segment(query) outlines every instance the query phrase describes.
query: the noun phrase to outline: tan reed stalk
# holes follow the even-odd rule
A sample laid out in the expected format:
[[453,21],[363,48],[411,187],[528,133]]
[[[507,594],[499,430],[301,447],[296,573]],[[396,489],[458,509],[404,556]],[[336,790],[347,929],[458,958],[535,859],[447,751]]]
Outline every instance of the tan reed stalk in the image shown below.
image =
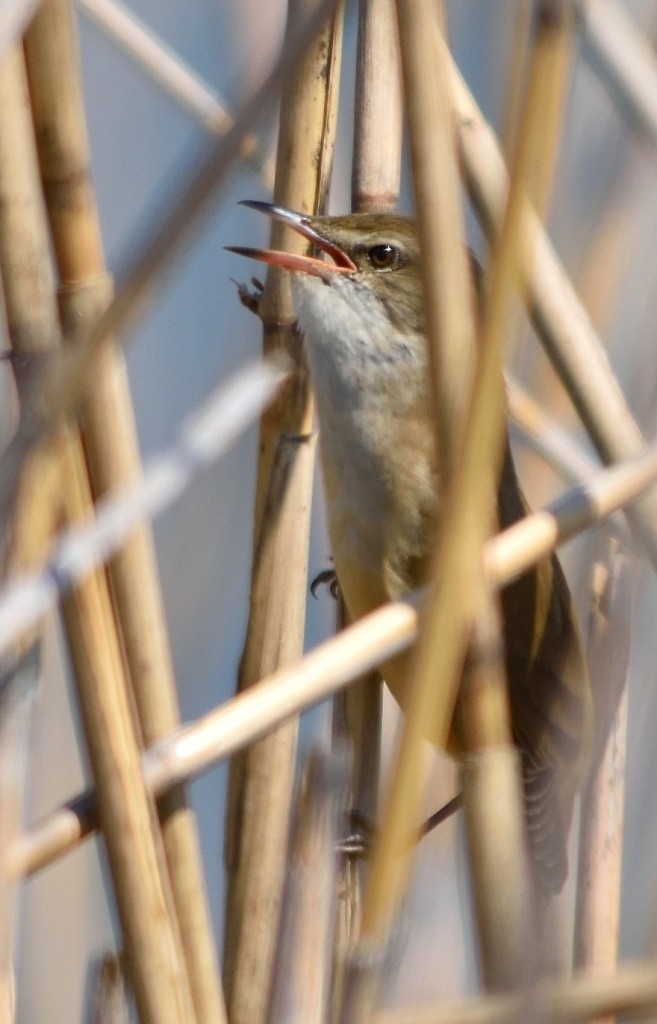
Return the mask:
[[332,1001],[331,976],[337,879],[337,845],[345,808],[347,767],[344,754],[329,755],[315,750],[307,759],[303,788],[298,797],[292,829],[276,960],[268,1019],[269,1024],[324,1024]]
[[[153,824],[152,805],[143,783],[110,603],[104,575],[97,573],[88,577],[64,602],[64,613],[85,724],[85,732],[99,795],[99,805],[125,942],[130,957],[136,996],[143,1020],[178,1023],[189,1018],[189,993],[177,933],[170,923],[166,890],[160,874],[160,853]],[[27,359],[58,345],[59,329],[35,147],[31,129],[25,70],[21,51],[15,51],[0,74],[0,196],[0,258],[10,336],[14,352]],[[71,433],[63,443],[66,513],[75,519],[88,516],[91,507],[81,446]]]
[[[550,359],[568,391],[602,459],[608,463],[625,460],[641,450],[643,441],[586,313],[569,283],[534,215],[528,209],[525,227],[526,266],[532,268],[526,283],[529,307],[534,325]],[[508,187],[506,171],[498,144],[452,60],[440,34],[435,32],[437,52],[443,54],[449,69],[450,86],[456,115],[460,149],[468,190],[484,228],[492,238],[498,231]],[[628,516],[653,564],[657,564],[657,495],[649,494],[628,511]]]
[[372,1016],[372,1024],[504,1024],[516,1020],[537,1021],[548,1020],[554,1024],[567,1024],[615,1014],[639,1018],[646,1017],[652,1019],[657,1011],[657,966],[651,961],[626,963],[613,978],[577,975],[573,980],[547,982],[537,987],[530,995],[491,995],[481,998],[468,998],[458,1001],[383,1011]]
[[624,6],[614,0],[589,0],[585,3],[578,2],[575,6],[580,18],[585,47],[584,52],[626,117],[630,116],[633,123],[654,145],[657,141],[657,62],[652,48]]
[[17,0],[19,1],[8,6],[0,24],[0,61],[4,61],[8,54],[15,45],[20,45],[20,40],[30,21],[33,16],[38,5],[38,0]]
[[[458,681],[468,630],[487,603],[479,553],[493,522],[497,471],[501,457],[504,433],[504,399],[501,371],[501,359],[517,263],[527,176],[536,161],[540,136],[537,117],[551,86],[551,66],[537,48],[511,187],[499,243],[494,254],[481,331],[481,340],[472,401],[466,421],[464,440],[453,482],[448,479],[432,577],[436,581],[430,593],[425,625],[416,658],[417,686],[406,715],[405,726],[379,841],[374,844],[370,885],[365,902],[359,952],[380,950],[387,937],[394,908],[398,901],[407,859],[403,854],[417,809],[418,792],[420,739],[427,732],[427,722],[434,723],[430,732],[445,747],[454,709]],[[511,841],[510,864],[516,869],[519,896],[513,934],[503,939],[508,942],[509,957],[504,964],[500,942],[491,944],[484,955],[489,975],[496,983],[509,982],[506,966],[513,958],[516,978],[527,936],[523,907],[527,902],[527,871],[522,841],[520,789],[517,770],[506,771],[508,805],[516,811],[517,827],[499,834],[500,850]],[[500,735],[496,725],[505,719],[502,681],[496,673],[496,685],[486,687],[481,694],[487,705],[494,694],[493,730],[487,734],[495,747],[510,733]],[[480,913],[485,914],[491,929],[500,939],[501,918],[494,900],[487,903],[487,887],[474,891]],[[430,41],[434,24],[429,19],[421,34]],[[483,722],[489,713],[485,707],[479,710]],[[403,58],[405,40],[401,31]]]
[[25,417],[11,442],[0,457],[0,527],[5,523],[12,508],[18,479],[23,461],[39,440],[55,429],[62,418],[72,413],[88,380],[88,369],[107,336],[128,326],[144,303],[149,289],[165,275],[199,223],[203,212],[215,196],[233,163],[239,156],[242,141],[277,94],[278,88],[290,79],[294,71],[296,57],[307,49],[319,28],[337,7],[339,0],[321,0],[318,7],[290,36],[269,76],[246,104],[228,134],[216,142],[208,156],[199,163],[184,183],[178,186],[174,196],[168,198],[164,216],[159,215],[119,281],[115,296],[105,312],[64,354],[42,366],[32,377],[30,395],[38,414]]
[[629,275],[628,255],[635,241],[639,218],[643,216],[642,200],[648,186],[648,175],[652,176],[652,167],[641,159],[642,155],[628,137],[621,159],[622,163],[611,185],[612,194],[607,200],[601,216],[593,227],[585,247],[585,258],[577,276],[578,293],[597,330],[604,340],[607,327],[611,323]]
[[[466,752],[461,774],[463,799],[484,980],[490,990],[507,990],[529,984],[540,964],[526,844],[519,756],[511,744],[507,689],[497,610],[493,608],[490,594],[485,594],[484,612],[478,612],[457,710]],[[517,140],[506,208],[499,237],[493,247],[482,316],[480,360],[490,359],[488,382],[483,379],[485,366],[479,367],[472,407],[474,418],[479,386],[488,394],[497,389],[488,410],[488,427],[481,418],[479,438],[493,466],[500,463],[492,441],[486,449],[482,439],[505,432],[504,386],[500,371],[495,381],[492,359],[504,360],[505,337],[513,327],[514,288],[519,278],[524,207],[529,195],[538,193],[539,210],[547,203],[560,135],[558,116],[565,90],[567,64],[564,59],[569,22],[562,2],[535,4],[536,32],[528,58],[527,83],[517,128]],[[471,502],[481,501],[476,482],[485,492],[497,482],[495,472],[486,479],[483,465],[472,477]]]
[[522,433],[523,439],[540,454],[543,458],[559,475],[568,484],[573,485],[587,480],[594,476],[598,468],[597,464],[545,412],[541,405],[513,378],[507,377],[507,395],[509,411],[512,420]]
[[[278,930],[287,848],[290,805],[295,766],[297,719],[285,723],[232,762],[226,848],[229,895],[227,910],[224,974],[230,1020],[265,1019]],[[272,490],[277,516],[266,507],[252,580],[251,613],[246,648],[241,667],[241,683],[248,688],[277,667],[297,660],[302,654],[307,553],[300,536],[307,527],[315,446],[314,437],[292,438],[290,434],[283,439],[271,472]]]
[[[294,357],[296,372],[279,399],[262,418],[254,524],[254,549],[248,630],[240,671],[240,690],[257,682],[262,676],[302,656],[307,586],[308,544],[315,444],[308,377],[295,327],[288,280],[279,273],[269,274],[259,310],[264,326],[264,352],[287,351]],[[288,722],[232,763],[226,837],[226,864],[228,883],[224,972],[230,1020],[235,1024],[263,1024],[267,1010],[281,903],[296,751],[297,721]],[[326,201],[334,143],[342,35],[343,12],[340,6],[334,18],[325,21],[311,48],[302,56],[282,96],[275,190],[276,202],[316,213]],[[290,0],[288,7],[288,35],[318,8],[317,0]],[[272,225],[272,245],[285,249],[300,242],[279,224]]]
[[538,957],[532,929],[533,908],[525,842],[519,757],[512,743],[506,695],[506,681],[498,609],[490,593],[484,595],[484,605],[476,615],[456,710],[464,751],[459,773],[468,844],[468,857],[474,900],[482,974],[486,989],[493,991],[512,991],[531,981]]
[[[0,657],[0,850],[7,851],[22,833],[23,800],[28,776],[29,726],[32,698],[37,687],[40,668],[41,629],[40,624],[33,630],[23,632],[9,652]],[[55,517],[61,485],[60,446],[54,441],[40,447],[29,461],[20,479],[11,531],[4,553],[3,575],[38,568],[43,564],[56,527]],[[5,864],[0,864],[0,1020],[9,1024],[15,1019],[14,943],[16,881],[6,877]]]
[[[359,9],[354,115],[352,178],[352,207],[355,212],[384,212],[396,209],[400,190],[403,116],[400,61],[395,0],[360,0]],[[338,696],[334,712],[334,737],[342,730],[350,745],[352,760],[352,783],[350,807],[356,819],[364,823],[374,823],[378,817],[382,703],[383,697],[381,675],[374,670]],[[338,939],[336,943],[336,969],[334,1007],[337,1012],[340,1003],[345,959],[358,926],[363,887],[367,865],[364,857],[346,857],[343,862]],[[346,611],[342,605],[343,625],[346,621]]]
[[402,114],[401,74],[395,8],[395,0],[361,0],[359,7],[358,38],[355,97],[352,178],[352,209],[358,212],[382,212],[395,210],[399,199],[401,166]]
[[514,0],[513,23],[511,31],[511,48],[507,76],[504,86],[503,126],[501,132],[501,137],[506,158],[510,159],[516,148],[518,126],[522,102],[525,92],[529,50],[532,33],[532,24],[534,13],[534,5],[523,0]]
[[[24,802],[29,775],[30,727],[39,678],[40,666],[39,648],[37,644],[14,659],[3,659],[0,680],[0,850],[7,850],[22,830]],[[16,886],[5,876],[4,865],[0,865],[0,1020],[5,1024],[10,1024],[14,1020],[15,1002],[14,952]]]
[[605,550],[595,564],[588,648],[589,672],[594,683],[596,739],[589,776],[582,794],[582,804],[574,951],[574,966],[599,977],[613,975],[617,967],[622,868],[627,724],[627,696],[630,637],[636,566],[619,548],[617,540],[604,538]]
[[[398,3],[399,22],[418,222],[424,273],[425,303],[430,350],[432,354],[440,476],[447,488],[461,456],[462,426],[470,388],[474,355],[474,298],[464,240],[452,113],[443,66],[434,64],[432,42],[434,23],[427,4],[423,15],[416,4]],[[389,853],[373,859],[370,909],[373,918],[384,911],[371,908],[382,898],[396,901],[397,875],[402,862],[398,843],[404,844],[422,788],[418,785],[422,728],[404,735],[385,823],[391,828]],[[482,698],[489,702],[495,692],[504,693],[500,659],[491,664],[489,644],[475,646],[472,653],[482,655],[482,663],[473,669],[467,702],[462,709],[469,723],[482,718]],[[483,711],[484,737],[476,727],[465,731],[478,753],[477,766],[483,765],[482,747],[509,743],[508,725],[491,737],[489,716]],[[482,784],[478,770],[465,775],[466,822],[473,837],[481,825],[475,810],[484,805],[475,798]],[[489,982],[509,980],[508,973],[499,967],[500,943],[482,941]],[[424,711],[428,713],[431,691],[439,686],[421,652],[418,656],[418,686],[425,688]],[[483,623],[498,622],[482,589],[475,600]],[[422,646],[435,630],[436,606],[429,609]],[[487,885],[474,886],[479,898],[480,920],[484,924]],[[504,839],[518,840],[522,833],[519,827],[504,830]],[[483,514],[492,516],[493,481],[491,477],[489,510],[481,503]],[[499,700],[502,710],[492,720],[505,722],[505,705]],[[522,902],[507,900],[506,909],[522,907]],[[410,801],[407,788],[416,785],[416,796]],[[482,940],[496,929],[482,927]],[[505,916],[504,929],[510,926],[513,914]],[[513,947],[524,945],[518,938],[509,943]],[[520,929],[516,919],[512,930],[515,935]],[[393,826],[397,832],[397,842],[391,839]],[[501,920],[496,906],[492,917]],[[485,849],[496,848],[493,839]],[[527,874],[518,869],[518,880]],[[518,807],[517,795],[510,806]]]
[[[290,717],[330,697],[352,679],[410,646],[417,638],[419,616],[416,607],[420,594],[410,600],[388,603],[312,651],[298,664],[280,670],[161,742],[145,754],[143,768],[146,781],[156,797],[181,781],[186,781],[239,750]],[[487,542],[482,555],[489,582],[500,588],[562,544],[604,519],[657,482],[657,445],[653,445],[647,452],[625,464],[600,472],[594,480],[569,492],[542,511],[530,515]],[[7,874],[13,879],[36,871],[77,844],[96,827],[92,794],[86,793],[51,814],[7,851]]]
[[[90,171],[90,156],[85,122],[73,12],[69,0],[44,0],[26,36],[25,47],[37,145],[60,282],[60,310],[64,326],[72,330],[88,329],[111,298]],[[180,725],[180,715],[151,529],[143,527],[135,530],[109,565],[112,595],[144,743],[147,747]],[[221,1024],[225,1017],[210,916],[206,902],[199,843],[192,811],[187,807],[185,792],[174,789],[159,806],[163,841],[198,1024]],[[109,343],[98,354],[94,368],[94,388],[85,393],[80,411],[83,442],[95,497],[125,488],[141,476],[140,456],[125,364],[120,350]]]
[[[430,44],[436,13],[430,0],[414,3],[398,0],[397,9],[402,65],[408,115],[421,252],[427,327],[436,413],[436,432],[441,476],[445,482],[455,464],[474,350],[474,327],[469,276],[460,217],[459,182],[448,94],[439,74],[435,76]],[[427,698],[416,716],[407,714],[400,755],[397,760],[380,834],[374,844],[357,945],[347,976],[342,1020],[359,1020],[368,1014],[375,998],[385,942],[407,860],[408,838],[416,824],[422,773],[422,742],[429,709]],[[454,277],[449,281],[446,271],[453,261]]]
[[449,94],[441,63],[436,67],[432,42],[434,31],[440,31],[436,22],[436,5],[430,0],[397,0],[397,6],[405,97],[408,120],[418,232],[420,244],[427,334],[434,396],[439,477],[444,485],[449,480],[459,457],[463,423],[470,390],[475,354],[475,330],[471,276],[465,241],[460,196],[460,183]]
[[[182,1023],[195,1020],[188,978],[172,902],[155,809],[141,776],[138,746],[133,726],[118,642],[113,626],[111,603],[103,574],[91,575],[63,601],[64,618],[78,685],[78,692],[98,796],[98,811],[109,859],[130,975],[141,1020]],[[78,454],[80,449],[73,449],[67,468],[67,514],[76,519],[89,512],[90,500],[87,481]]]
[[88,984],[88,1014],[89,1024],[128,1024],[128,1009],[124,975],[121,966],[120,959],[114,954],[108,954],[94,964],[93,974]]

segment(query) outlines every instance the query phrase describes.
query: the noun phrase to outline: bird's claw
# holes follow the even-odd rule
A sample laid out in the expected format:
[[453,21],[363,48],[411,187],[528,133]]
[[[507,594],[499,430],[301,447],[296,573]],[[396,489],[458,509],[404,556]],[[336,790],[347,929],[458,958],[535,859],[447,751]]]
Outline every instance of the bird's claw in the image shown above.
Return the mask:
[[326,585],[332,597],[337,601],[339,594],[339,585],[336,571],[332,568],[328,568],[317,574],[311,582],[310,587],[310,591],[313,597],[317,599],[317,591],[320,586]]

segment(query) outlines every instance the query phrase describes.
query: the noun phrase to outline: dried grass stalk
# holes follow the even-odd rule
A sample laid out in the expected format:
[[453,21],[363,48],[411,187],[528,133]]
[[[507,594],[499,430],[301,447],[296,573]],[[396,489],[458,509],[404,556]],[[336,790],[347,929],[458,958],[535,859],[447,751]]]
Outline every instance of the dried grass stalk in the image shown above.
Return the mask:
[[587,58],[616,103],[625,122],[641,132],[654,145],[657,141],[657,65],[653,50],[624,7],[613,0],[581,0],[575,5],[580,18],[583,43],[583,55]]
[[[402,880],[405,859],[403,855],[416,810],[420,772],[420,740],[427,730],[427,722],[435,723],[430,732],[444,747],[452,720],[458,679],[468,632],[473,620],[488,605],[480,559],[481,547],[493,523],[498,467],[503,451],[505,413],[501,371],[501,359],[513,285],[515,281],[527,176],[538,160],[539,133],[536,116],[550,92],[552,68],[539,49],[528,94],[519,147],[501,234],[494,254],[483,320],[472,401],[467,417],[462,449],[458,449],[460,463],[447,487],[435,561],[426,622],[417,653],[417,685],[407,712],[405,726],[380,840],[373,849],[371,883],[364,906],[362,940],[377,947],[385,939]],[[508,851],[509,836],[515,838],[513,864],[522,896],[516,907],[527,904],[527,889],[521,881],[528,878],[522,834],[518,779],[511,774],[505,795],[517,818],[517,828],[499,835],[500,845]],[[421,37],[428,45],[419,73],[432,72],[432,30],[438,32],[430,18],[423,26],[415,8],[415,18],[409,13],[407,29],[416,28],[406,39],[400,18],[401,42],[417,55]],[[509,917],[499,918],[497,902],[488,902],[488,886],[476,891],[479,910],[489,923],[483,936],[500,938],[500,932],[509,926]],[[490,978],[508,981],[509,956],[502,967],[496,961],[502,942],[492,940],[484,952]],[[524,908],[515,923],[509,944],[516,964],[526,944],[526,922]],[[495,722],[506,713],[500,673],[495,674],[498,686],[473,691],[476,702],[481,694],[489,705],[493,694],[497,694]],[[510,735],[509,728],[487,734],[484,744],[495,747]],[[481,729],[490,718],[483,708],[477,710]],[[418,119],[414,130],[430,133],[430,125]],[[495,848],[494,833],[486,846],[479,845],[478,852]],[[439,402],[445,402],[445,394],[439,392]]]
[[402,113],[401,72],[398,45],[395,0],[361,0],[359,5],[358,44],[356,70],[354,142],[352,176],[352,207],[355,212],[382,212],[395,210],[398,203],[401,169]]
[[298,798],[291,835],[281,922],[268,1018],[268,1024],[325,1024],[333,995],[331,987],[332,951],[337,889],[337,847],[345,806],[347,768],[344,755],[329,755],[316,751],[311,753],[307,761],[303,788]]
[[[176,500],[200,471],[226,452],[273,398],[288,374],[280,359],[246,365],[224,384],[219,385],[199,407],[179,425],[176,439],[167,450],[149,462],[142,477],[125,490],[97,501],[93,521],[69,526],[58,533],[56,547],[38,561],[39,569],[15,567],[0,591],[0,652],[10,649],[77,582],[93,569],[104,564],[136,527],[160,514]],[[28,502],[36,488],[29,483],[45,476],[52,493],[51,474],[44,473],[41,458],[33,472],[32,457],[25,472],[25,500],[18,499],[22,525],[35,525],[29,550],[42,549],[35,543],[44,527],[33,512],[34,501]]]
[[[90,157],[84,115],[73,13],[69,0],[45,0],[26,35],[25,49],[39,158],[60,282],[60,308],[64,325],[72,330],[88,330],[110,301],[111,293],[104,261],[97,211],[90,176]],[[178,726],[180,719],[173,669],[151,531],[145,524],[133,532],[109,564],[112,593],[144,743],[148,746]],[[221,1024],[225,1017],[209,911],[206,904],[199,843],[192,811],[187,808],[184,790],[173,790],[161,804],[162,834],[178,921],[199,1024]],[[99,353],[93,369],[95,386],[85,394],[81,410],[82,435],[95,498],[127,487],[141,476],[140,456],[126,370],[121,352],[109,343]]]
[[120,959],[114,954],[108,954],[93,964],[89,974],[87,989],[88,989],[89,1020],[90,1024],[129,1024],[129,1013],[126,986]]
[[459,775],[468,841],[468,856],[477,926],[482,975],[486,988],[491,991],[510,991],[530,983],[537,968],[539,956],[533,928],[535,911],[527,854],[519,754],[511,742],[504,661],[497,610],[489,600],[489,609],[477,616],[457,708],[459,733],[463,738],[465,754],[461,762]]
[[[403,115],[401,72],[395,0],[360,0],[359,10],[355,95],[352,177],[352,205],[354,212],[380,213],[396,209],[400,189]],[[355,817],[368,824],[376,821],[378,813],[381,724],[383,697],[381,675],[374,670],[335,698],[333,723],[334,743],[347,738],[352,754],[352,783],[350,806]],[[336,952],[335,989],[342,991],[345,961],[358,928],[366,868],[365,858],[344,859]],[[342,626],[348,621],[346,610],[341,602]],[[341,996],[336,990],[335,1011],[339,1007]]]
[[627,690],[631,624],[636,566],[620,551],[616,540],[604,538],[605,550],[595,565],[588,649],[589,669],[594,685],[595,707],[595,742],[590,772],[582,796],[582,806],[574,951],[575,966],[599,977],[613,975],[617,966],[623,843],[627,717]]
[[[498,610],[493,606],[492,595],[477,581],[483,596],[483,607],[476,615],[465,675],[457,708],[460,731],[464,738],[466,754],[463,773],[463,798],[484,979],[489,989],[500,990],[529,985],[540,963],[534,928],[535,908],[526,846],[520,759],[511,745],[511,733]],[[564,38],[568,24],[563,5],[537,4],[537,27],[529,62],[526,93],[522,104],[508,197],[499,236],[493,246],[483,305],[479,360],[464,447],[466,454],[468,441],[479,448],[481,463],[471,479],[470,501],[476,503],[478,483],[488,496],[499,480],[500,455],[506,441],[505,402],[501,370],[507,334],[512,327],[513,291],[518,281],[522,250],[522,224],[528,195],[538,190],[542,207],[552,186],[545,169],[554,169],[560,128],[556,116],[545,121],[546,111],[555,111],[565,90]],[[499,880],[502,869],[506,884]]]
[[434,395],[439,478],[445,486],[459,458],[463,424],[469,396],[475,357],[475,329],[471,273],[465,242],[453,117],[444,65],[436,62],[432,41],[434,32],[439,32],[434,0],[397,0],[398,18],[418,230],[421,255],[427,337]]
[[584,452],[563,429],[558,426],[528,392],[519,383],[516,379],[507,375],[507,395],[509,411],[513,424],[518,427],[524,442],[540,455],[559,475],[567,484],[574,485],[591,479],[599,468],[593,459]]
[[612,979],[579,975],[570,981],[553,981],[544,983],[529,993],[517,995],[491,995],[481,998],[467,998],[460,1001],[391,1010],[377,1013],[372,1019],[373,1024],[504,1024],[516,1020],[548,1020],[554,1024],[567,1024],[615,1014],[627,1016],[653,1018],[657,1009],[657,970],[654,961],[626,963]]
[[[361,673],[408,648],[417,638],[419,616],[416,607],[419,594],[410,599],[387,604],[310,652],[299,664],[281,669],[197,721],[182,728],[146,753],[143,767],[146,780],[154,795],[160,795],[170,786],[188,780],[262,736],[282,722],[334,694]],[[657,482],[657,444],[639,458],[603,472],[588,486],[575,489],[541,512],[532,514],[486,543],[482,556],[489,581],[501,588],[552,550],[609,515]],[[7,851],[7,873],[12,879],[35,871],[75,845],[97,825],[90,793],[57,810]]]
[[[436,83],[430,52],[426,50],[436,18],[432,3],[410,4],[398,0],[397,8],[404,81],[409,118],[418,222],[423,263],[426,312],[432,365],[441,473],[445,480],[454,464],[474,347],[474,327],[469,276],[460,221],[458,180],[453,133],[447,95],[440,75]],[[424,687],[422,703],[418,698],[407,711],[404,734],[379,837],[372,850],[371,873],[365,897],[361,927],[347,983],[343,1020],[360,1018],[375,996],[381,955],[407,866],[410,835],[415,827],[422,774],[421,742],[430,716],[428,687]],[[374,954],[378,954],[370,975],[358,967]],[[448,285],[444,270],[454,260],[455,281]]]
[[[101,573],[91,577],[65,602],[65,619],[85,722],[85,732],[92,761],[123,932],[132,963],[136,995],[143,1015],[154,1021],[181,1023],[190,1009],[189,994],[177,933],[169,921],[167,895],[160,876],[159,856],[150,800],[143,783],[106,583]],[[53,348],[60,337],[34,143],[31,131],[25,71],[21,52],[15,51],[0,73],[0,193],[0,256],[11,341],[16,354],[28,358]],[[81,448],[72,434],[63,441],[66,511],[75,519],[88,516],[91,505]]]
[[[98,793],[98,809],[108,853],[125,946],[139,1012],[147,1020],[182,1023],[194,1019],[188,979],[175,918],[170,917],[172,902],[153,802],[145,787],[124,679],[118,642],[113,627],[111,606],[103,575],[96,573],[88,577],[63,601],[63,612],[77,680],[86,738]],[[80,463],[75,465],[72,457],[67,466],[67,491],[68,513],[74,519],[89,512],[90,498]]]
[[[263,321],[265,354],[282,350],[292,354],[297,371],[278,401],[262,419],[254,523],[254,558],[247,637],[240,672],[240,688],[247,687],[280,666],[296,660],[302,653],[306,603],[308,543],[315,443],[312,431],[312,403],[286,276],[270,272],[260,306]],[[229,1015],[234,1024],[261,1024],[265,1017],[281,906],[285,857],[295,763],[297,722],[289,721],[231,765],[226,854],[229,889],[227,898],[225,975]],[[297,59],[295,73],[282,97],[275,191],[275,201],[305,211],[318,211],[326,199],[333,152],[342,34],[342,8],[324,24],[310,49]],[[288,36],[294,34],[300,22],[319,10],[318,0],[291,0],[288,9]],[[300,242],[279,224],[272,225],[272,245],[277,248],[291,248]]]
[[[22,830],[23,810],[29,771],[30,728],[39,679],[40,663],[38,643],[15,659],[3,659],[0,668],[0,849],[7,850]],[[0,1020],[5,1024],[10,1024],[14,1020],[15,1000],[14,955],[15,925],[15,884],[7,878],[3,864],[0,868]]]
[[[625,460],[642,450],[643,441],[607,360],[602,346],[535,216],[528,210],[524,228],[527,265],[531,270],[526,285],[532,321],[550,359],[568,391],[602,459],[608,463]],[[440,35],[435,32],[436,50],[447,62],[465,179],[471,198],[484,227],[491,238],[499,229],[508,187],[506,171],[497,142],[451,58]],[[657,494],[645,497],[627,513],[652,563],[657,565]]]
[[164,275],[200,223],[202,213],[218,191],[233,163],[239,156],[241,144],[277,93],[279,86],[292,77],[296,57],[308,47],[319,28],[335,9],[340,0],[322,0],[318,7],[291,35],[270,75],[247,103],[226,137],[217,141],[211,152],[163,204],[166,213],[160,217],[135,250],[119,280],[116,295],[105,312],[89,330],[76,339],[77,344],[33,374],[28,394],[36,413],[25,417],[10,444],[0,457],[0,526],[5,525],[13,500],[23,462],[38,442],[55,429],[62,419],[73,412],[88,381],[88,369],[108,335],[127,327],[144,303],[148,292]]

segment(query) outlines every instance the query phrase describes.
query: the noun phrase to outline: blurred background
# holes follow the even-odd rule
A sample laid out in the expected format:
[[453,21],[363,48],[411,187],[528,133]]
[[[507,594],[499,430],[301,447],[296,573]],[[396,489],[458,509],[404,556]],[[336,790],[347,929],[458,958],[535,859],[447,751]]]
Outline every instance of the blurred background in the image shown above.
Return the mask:
[[[551,238],[603,338],[628,400],[648,439],[655,435],[657,288],[657,202],[657,154],[622,118],[575,34],[572,78],[550,223]],[[225,244],[265,245],[268,227],[262,218],[235,205],[242,198],[270,198],[256,172],[240,165],[164,286],[152,294],[149,309],[128,342],[127,359],[143,454],[146,459],[171,441],[176,427],[230,372],[260,353],[260,323],[239,304],[234,281],[248,281],[254,269],[222,248]],[[154,525],[183,718],[193,719],[233,693],[247,616],[256,441],[253,429]],[[163,210],[187,171],[210,145],[207,131],[158,87],[82,8],[78,11],[83,76],[94,173],[109,268],[119,274],[145,227]],[[25,884],[21,898],[17,1017],[20,1024],[74,1024],[82,1020],[89,959],[113,946],[115,921],[106,893],[102,847],[94,840]],[[657,826],[655,775],[657,596],[653,575],[645,566],[638,576],[632,624],[630,727],[621,953],[633,957],[654,951]],[[457,820],[422,845],[414,887],[406,907],[387,1001],[420,1001],[471,990],[476,979],[460,826]],[[277,55],[285,24],[284,0],[191,0],[183,5],[134,0],[128,8],[236,111],[262,80]],[[39,816],[83,787],[87,769],[55,621],[48,626],[45,676],[34,729],[34,758],[28,818]],[[504,103],[513,61],[514,25],[527,0],[449,0],[446,4],[453,53],[486,118],[504,135]],[[222,925],[222,827],[226,770],[221,766],[191,785],[201,833],[208,887],[219,944]],[[357,3],[347,2],[340,119],[330,213],[349,209],[352,119]],[[513,371],[578,443],[591,449],[528,328],[514,354]],[[518,443],[521,475],[532,505],[543,503],[564,487],[555,474]],[[567,546],[563,558],[585,625],[592,539]],[[332,631],[334,604],[323,589],[308,605],[306,644],[310,648]],[[327,566],[329,556],[318,483],[310,562],[310,578]],[[626,0],[623,6],[649,41],[657,40],[656,0]],[[275,144],[276,104],[259,128],[268,147]],[[468,211],[471,245],[485,258],[482,234]],[[326,725],[322,712],[313,714],[304,732],[304,741]],[[412,202],[407,171],[400,207],[410,213]],[[450,783],[441,773],[440,790],[448,796]],[[388,735],[395,733],[394,710],[390,709]]]

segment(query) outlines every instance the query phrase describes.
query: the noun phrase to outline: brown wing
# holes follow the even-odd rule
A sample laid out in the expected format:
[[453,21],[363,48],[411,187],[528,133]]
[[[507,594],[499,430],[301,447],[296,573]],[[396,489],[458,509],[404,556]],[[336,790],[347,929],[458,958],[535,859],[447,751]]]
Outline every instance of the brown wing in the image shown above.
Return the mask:
[[[589,744],[591,713],[589,682],[567,583],[557,558],[552,555],[506,588],[501,595],[513,735],[521,755],[529,841],[539,886],[549,892],[559,892],[567,876],[567,841],[574,799]],[[519,489],[508,450],[503,475],[504,499],[500,498],[500,522],[503,528],[526,513],[526,506]]]

